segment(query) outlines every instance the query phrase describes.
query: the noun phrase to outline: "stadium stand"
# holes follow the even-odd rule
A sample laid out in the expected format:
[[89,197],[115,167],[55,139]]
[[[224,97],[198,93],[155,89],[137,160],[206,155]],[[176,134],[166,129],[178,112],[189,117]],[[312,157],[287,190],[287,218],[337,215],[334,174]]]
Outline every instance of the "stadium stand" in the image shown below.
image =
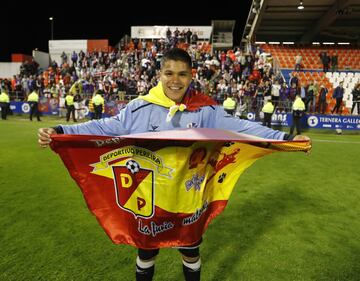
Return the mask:
[[[259,113],[265,99],[275,96],[277,111],[290,112],[295,93],[304,92],[304,100],[308,99],[309,87],[314,88],[316,100],[321,85],[328,89],[326,114],[334,107],[333,91],[342,81],[344,85],[344,93],[342,114],[349,114],[353,102],[352,91],[359,82],[360,64],[360,50],[353,41],[346,46],[337,44],[327,45],[320,43],[314,45],[310,44],[311,39],[324,40],[330,37],[323,34],[326,17],[312,14],[306,18],[302,18],[302,22],[294,21],[292,17],[300,17],[291,0],[284,0],[281,5],[275,0],[262,1],[254,0],[244,30],[241,47],[232,47],[228,36],[219,36],[225,33],[233,33],[234,21],[213,21],[213,40],[199,40],[189,28],[169,30],[163,38],[154,38],[146,39],[132,38],[128,43],[106,51],[93,49],[66,54],[57,49],[61,62],[53,60],[47,69],[39,69],[35,62],[24,62],[19,73],[11,78],[1,79],[1,88],[8,91],[12,101],[24,101],[33,88],[38,88],[42,97],[49,99],[58,99],[60,106],[67,92],[76,84],[80,87],[80,110],[88,105],[89,101],[96,90],[102,90],[106,101],[115,106],[147,93],[149,89],[157,83],[162,55],[166,50],[175,46],[185,49],[189,52],[193,60],[193,88],[209,95],[221,104],[225,95],[234,95],[237,100],[237,116],[243,116],[250,112]],[[331,13],[333,0],[324,0],[327,4],[321,5],[324,13]],[[253,43],[255,38],[259,40],[292,40],[295,42]],[[295,73],[298,80],[295,87],[291,87],[289,80]],[[345,32],[350,39],[359,33],[358,29]],[[339,29],[338,23],[328,23],[327,27],[335,31]],[[320,17],[314,28],[308,24]],[[292,28],[299,29],[299,33],[289,33]],[[307,4],[306,9],[315,9],[313,4]],[[339,19],[342,15],[337,15],[331,19]],[[317,99],[315,108],[319,108]],[[117,111],[109,110],[114,115]],[[279,30],[285,30],[280,35]],[[280,12],[281,18],[276,17]],[[315,27],[316,33],[311,32]]]

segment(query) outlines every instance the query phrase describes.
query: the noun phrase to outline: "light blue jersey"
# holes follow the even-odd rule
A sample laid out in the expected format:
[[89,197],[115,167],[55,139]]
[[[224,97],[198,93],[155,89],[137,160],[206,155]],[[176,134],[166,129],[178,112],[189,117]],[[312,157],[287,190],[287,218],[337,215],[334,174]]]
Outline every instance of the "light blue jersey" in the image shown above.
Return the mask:
[[91,121],[76,125],[61,125],[65,134],[94,135],[98,135],[119,136],[129,134],[179,129],[182,128],[210,128],[223,129],[270,139],[283,140],[285,135],[284,132],[274,130],[256,123],[234,117],[226,113],[222,106],[204,106],[195,111],[178,111],[168,123],[166,120],[169,110],[165,107],[145,101],[141,99],[137,99],[132,101],[114,117]]

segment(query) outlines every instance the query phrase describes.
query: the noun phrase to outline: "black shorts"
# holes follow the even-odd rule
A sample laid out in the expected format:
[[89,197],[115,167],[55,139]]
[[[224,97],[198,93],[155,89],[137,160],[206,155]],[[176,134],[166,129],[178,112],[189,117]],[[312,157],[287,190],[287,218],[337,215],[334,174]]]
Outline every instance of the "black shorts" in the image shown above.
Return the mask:
[[[187,257],[195,257],[199,256],[199,249],[200,245],[202,242],[202,237],[199,241],[191,245],[185,246],[173,247],[176,249],[178,249],[180,253]],[[138,255],[141,260],[148,260],[158,255],[159,251],[159,249],[150,249],[152,250],[138,248]]]

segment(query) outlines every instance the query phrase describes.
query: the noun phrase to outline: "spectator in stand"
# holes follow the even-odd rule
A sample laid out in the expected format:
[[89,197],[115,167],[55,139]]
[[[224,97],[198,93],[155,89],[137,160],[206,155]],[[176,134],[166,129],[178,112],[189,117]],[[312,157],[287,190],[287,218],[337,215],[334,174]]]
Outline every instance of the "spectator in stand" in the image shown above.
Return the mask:
[[30,92],[29,85],[29,80],[28,76],[24,76],[21,81],[21,85],[23,93],[24,96],[28,96]]
[[62,63],[62,64],[67,63],[68,58],[67,57],[66,53],[63,51],[61,55]]
[[331,112],[333,114],[336,110],[336,114],[338,114],[340,110],[340,115],[341,113],[341,107],[343,99],[344,90],[343,86],[343,82],[342,80],[336,88],[335,89],[332,98],[336,99],[336,103],[334,107]]
[[173,34],[175,38],[178,38],[180,36],[180,32],[176,26],[175,32],[174,30]]
[[11,88],[11,84],[9,80],[5,78],[6,79],[1,80],[0,78],[1,83],[1,87],[0,88],[5,91],[9,92]]
[[172,33],[169,27],[166,32],[166,37],[169,41],[172,36]]
[[83,110],[84,110],[83,107],[84,104],[82,94],[81,94],[79,89],[77,89],[75,94],[74,95],[74,99],[75,115],[76,119],[83,119],[85,116]]
[[291,87],[289,89],[289,109],[291,108],[293,103],[295,100],[296,95],[299,94],[300,96],[300,88],[295,85],[297,84],[293,83]]
[[304,113],[305,109],[305,105],[300,96],[301,95],[296,95],[296,97],[294,103],[292,107],[293,113],[292,112],[293,121],[292,125],[290,129],[290,134],[293,134],[294,130],[295,126],[296,127],[297,135],[301,135],[301,119]]
[[313,86],[314,95],[313,100],[310,102],[313,103],[309,105],[313,107],[312,112],[315,113],[316,111],[316,102],[318,98],[319,94],[319,86],[317,82],[315,80],[314,82],[314,88]]
[[264,70],[265,64],[265,60],[266,58],[262,55],[261,54],[256,63],[258,71],[260,72],[260,77],[263,77],[265,72]]
[[232,74],[232,76],[235,81],[240,82],[241,78],[241,69],[240,65],[236,60],[233,65]]
[[42,76],[40,75],[39,74],[35,82],[36,87],[37,91],[38,89],[39,95],[43,95],[43,91],[45,87],[44,86],[44,80]]
[[9,109],[10,100],[8,95],[6,91],[4,90],[2,90],[0,96],[0,100],[1,116],[2,120],[6,120]]
[[331,57],[331,62],[332,72],[334,72],[338,71],[338,56],[337,51],[336,53],[335,51]]
[[192,33],[190,29],[190,27],[186,33],[185,32],[186,43],[189,44],[191,43],[191,39]]
[[278,81],[281,86],[284,82],[284,80],[280,70],[276,70],[275,74],[274,72],[274,77],[273,79],[274,81]]
[[193,32],[192,36],[191,37],[191,44],[196,45],[198,40],[198,36],[196,32]]
[[266,87],[263,81],[261,80],[259,85],[257,86],[255,94],[256,100],[256,112],[260,112],[258,111],[262,108],[264,100],[264,96],[266,89]]
[[295,71],[300,71],[302,68],[302,57],[300,53],[298,53],[295,58]]
[[219,104],[222,104],[225,99],[225,95],[229,94],[229,88],[228,83],[225,79],[221,79],[218,84],[216,89],[217,93],[217,100]]
[[85,54],[82,49],[79,53],[79,57],[80,61],[84,59],[85,55]]
[[272,86],[270,80],[266,79],[265,81],[263,78],[264,84],[265,82],[264,97],[264,102],[265,102],[270,99],[272,98]]
[[252,71],[249,77],[249,80],[253,82],[254,81],[256,81],[258,83],[261,79],[262,77],[260,72],[256,66],[255,66]]
[[318,93],[318,87],[316,82],[312,81],[311,81],[309,86],[307,90],[306,101],[305,103],[306,109],[309,112],[315,112],[316,106],[316,100]]
[[301,84],[300,83],[299,89],[300,87],[300,94],[301,98],[305,105],[306,102],[307,96],[307,90],[305,86]]
[[254,51],[255,55],[255,58],[258,59],[260,58],[260,56],[263,52],[263,50],[259,47],[261,46],[257,46],[255,52]]
[[250,86],[250,82],[251,81],[247,80],[244,82],[243,91],[243,102],[245,105],[245,109],[243,109],[247,112],[251,111],[252,95]]
[[290,111],[291,106],[290,108],[289,97],[290,91],[286,83],[284,82],[283,82],[280,89],[280,101],[278,107],[278,108],[282,113]]
[[39,97],[38,90],[36,89],[35,88],[29,96],[28,96],[27,100],[30,106],[30,121],[32,121],[32,118],[34,114],[37,118],[37,121],[41,121],[40,118],[40,114],[38,109]]
[[323,85],[321,85],[320,89],[318,105],[318,113],[325,114],[325,112],[327,107],[326,96],[327,98],[328,89]]
[[77,65],[78,57],[77,53],[74,51],[73,52],[71,56],[71,59],[74,67],[75,66]]
[[145,51],[147,50],[147,43],[145,39],[143,40],[141,40],[142,50]]
[[53,72],[56,72],[57,68],[58,70],[58,65],[56,61],[54,59],[51,64],[51,69],[52,67]]
[[353,105],[352,103],[351,115],[357,104],[357,115],[360,115],[360,83],[358,83],[354,88],[351,93],[352,95],[352,99]]
[[271,121],[274,110],[274,106],[271,99],[268,99],[262,109],[262,111],[264,115],[263,122],[263,126],[267,126],[267,127],[271,128]]
[[293,85],[294,83],[296,87],[298,86],[299,82],[299,80],[296,73],[291,73],[290,76],[289,83],[289,87],[293,87]]
[[281,87],[278,80],[274,80],[273,84],[271,86],[271,99],[274,106],[275,109],[278,106],[280,97],[280,91]]
[[320,53],[320,58],[321,62],[323,65],[323,72],[325,72],[325,73],[329,71],[330,57],[326,54],[328,53],[324,51]]

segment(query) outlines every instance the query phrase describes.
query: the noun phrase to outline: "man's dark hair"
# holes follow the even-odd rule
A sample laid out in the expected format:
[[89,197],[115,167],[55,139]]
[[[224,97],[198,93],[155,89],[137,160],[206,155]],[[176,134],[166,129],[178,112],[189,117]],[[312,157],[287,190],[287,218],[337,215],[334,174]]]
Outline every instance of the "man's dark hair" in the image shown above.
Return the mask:
[[165,63],[169,60],[180,61],[186,63],[189,67],[191,70],[192,66],[192,61],[190,56],[185,50],[178,48],[172,48],[166,52],[162,58],[161,63],[161,67],[163,67]]

